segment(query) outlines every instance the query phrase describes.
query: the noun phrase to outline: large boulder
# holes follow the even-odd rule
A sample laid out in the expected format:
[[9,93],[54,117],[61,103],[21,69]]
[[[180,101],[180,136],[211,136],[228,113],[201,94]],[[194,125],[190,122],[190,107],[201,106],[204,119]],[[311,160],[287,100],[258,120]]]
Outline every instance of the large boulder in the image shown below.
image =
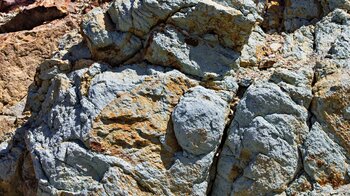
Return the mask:
[[308,121],[308,112],[304,107],[295,103],[288,94],[282,91],[276,84],[264,82],[259,82],[249,87],[237,107],[233,121],[229,129],[229,133],[218,162],[216,178],[213,189],[213,195],[241,194],[254,195],[254,193],[269,194],[274,194],[283,192],[299,170],[301,166],[301,158],[298,152],[298,146],[303,140],[308,132],[307,119]]
[[180,103],[176,106],[172,115],[172,119],[174,124],[174,132],[178,142],[181,147],[188,152],[197,155],[206,154],[216,149],[220,143],[223,134],[227,119],[230,110],[228,102],[229,101],[224,99],[230,99],[228,94],[226,98],[212,90],[209,90],[202,87],[196,87],[192,89],[181,98]]

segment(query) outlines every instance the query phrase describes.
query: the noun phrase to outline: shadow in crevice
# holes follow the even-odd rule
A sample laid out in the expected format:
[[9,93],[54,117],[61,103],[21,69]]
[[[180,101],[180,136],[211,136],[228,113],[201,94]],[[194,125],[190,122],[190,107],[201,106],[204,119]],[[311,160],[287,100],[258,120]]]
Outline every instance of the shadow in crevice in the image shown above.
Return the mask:
[[26,123],[21,127],[16,130],[14,135],[8,143],[8,148],[0,150],[0,169],[1,173],[0,178],[0,195],[18,196],[32,196],[36,195],[36,193],[38,186],[38,181],[35,176],[35,173],[32,159],[26,147],[25,141],[25,133],[29,128],[29,123]]
[[160,153],[162,162],[164,166],[167,170],[172,166],[175,160],[175,154],[176,152],[180,152],[182,149],[178,143],[176,138],[173,126],[172,119],[171,117],[169,121],[168,120],[167,131],[165,135],[163,143],[162,141],[161,149]]
[[283,31],[283,18],[285,7],[285,1],[283,0],[270,0],[266,1],[267,4],[264,12],[263,19],[261,26],[265,33],[266,32],[279,32]]
[[31,9],[25,10],[24,10],[9,21],[1,26],[0,27],[0,33],[4,33],[15,32],[25,30],[30,30],[37,26],[39,26],[45,23],[46,22],[52,21],[56,19],[62,18],[67,15],[67,14],[60,10],[56,7],[51,7],[39,6]]
[[[324,13],[324,8],[319,1],[313,1],[307,2],[306,6],[304,4],[297,5],[297,1],[285,0],[268,0],[265,9],[261,26],[265,33],[271,34],[284,32],[289,33],[293,33],[299,29],[303,26],[314,25],[323,18],[327,13]],[[307,6],[311,6],[313,7],[308,8]]]
[[31,4],[35,2],[35,0],[17,0],[11,1],[5,0],[1,0],[0,3],[0,12],[5,12],[5,13],[17,8],[17,7],[30,5]]

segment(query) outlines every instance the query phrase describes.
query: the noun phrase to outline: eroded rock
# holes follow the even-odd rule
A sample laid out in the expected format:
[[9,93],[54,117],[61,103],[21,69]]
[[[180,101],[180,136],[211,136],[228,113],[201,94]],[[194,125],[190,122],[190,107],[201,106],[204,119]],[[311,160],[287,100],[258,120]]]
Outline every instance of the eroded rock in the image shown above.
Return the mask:
[[234,48],[240,50],[243,44],[245,44],[252,29],[256,20],[255,18],[246,17],[241,11],[230,7],[223,6],[214,2],[210,0],[207,0],[198,2],[196,6],[184,9],[176,13],[169,19],[169,23],[181,28],[194,35],[203,35],[209,32],[213,32],[218,35],[219,40],[221,44],[225,47]]
[[303,163],[305,172],[315,181],[321,185],[331,184],[335,188],[345,184],[348,180],[348,167],[349,169],[347,158],[344,149],[337,144],[329,138],[322,128],[323,127],[317,122],[312,125],[312,128],[304,144],[303,153]]
[[116,65],[127,60],[137,53],[142,47],[142,43],[140,39],[132,34],[127,32],[118,32],[113,25],[111,20],[107,14],[100,8],[95,8],[86,15],[85,15],[83,19],[82,25],[83,32],[88,41],[88,45],[92,54],[93,58],[111,63],[112,65]]
[[[0,97],[0,128],[6,131],[0,132],[0,173],[0,194],[81,195],[288,195],[345,194],[349,180],[349,137],[348,131],[350,115],[349,102],[348,37],[349,15],[347,11],[347,1],[265,1],[191,0],[187,1],[115,0],[111,5],[93,9],[82,18],[80,33],[75,22],[81,17],[73,14],[69,33],[46,27],[52,24],[57,24],[64,19],[37,26],[34,30],[12,33],[19,36],[4,48],[4,59],[18,64],[17,68],[3,62],[2,93]],[[42,28],[61,40],[49,39],[59,50],[35,62],[38,67],[35,75],[24,66],[31,56],[15,47],[17,39],[26,42],[33,41],[26,36],[36,37]],[[28,73],[29,82],[33,81],[28,93],[20,93],[23,85],[16,80],[12,81],[9,72],[21,78],[18,70]],[[68,11],[76,10],[82,13],[91,9],[90,5],[75,7],[68,3]],[[16,15],[9,13],[0,15],[0,23],[4,24]],[[25,126],[14,132],[7,128],[21,126],[31,112],[31,117]],[[11,55],[11,51],[26,57],[22,62]],[[5,44],[10,43],[4,35]],[[31,111],[24,114],[23,110]]]
[[[205,148],[204,152],[197,156],[198,153],[190,154],[182,150],[172,129],[171,114],[181,97],[189,88],[197,83],[179,72],[172,70],[167,71],[160,67],[135,65],[112,69],[107,66],[99,64],[95,64],[90,68],[75,71],[67,75],[62,71],[54,77],[41,77],[48,82],[47,92],[41,106],[46,108],[37,114],[48,116],[47,120],[37,122],[37,127],[30,131],[28,143],[34,153],[37,176],[40,180],[38,189],[44,193],[80,193],[96,191],[102,194],[109,190],[118,193],[146,194],[150,193],[161,194],[195,194],[201,195],[208,191],[209,177],[209,172],[217,146],[220,141],[220,136],[213,141],[213,146]],[[226,95],[223,101],[218,95],[211,101],[227,111],[220,116],[226,119],[228,115],[228,104],[230,96]],[[119,175],[124,181],[124,186],[116,187],[112,185],[116,180],[114,175]],[[210,128],[209,132],[224,131],[225,119],[216,127]],[[39,98],[40,88],[32,100]],[[70,80],[75,81],[77,85],[72,86]],[[183,175],[188,172],[194,175]],[[83,182],[76,185],[76,181]]]
[[214,150],[220,143],[226,123],[229,112],[230,95],[221,95],[212,90],[208,90],[202,87],[197,87],[192,89],[191,89],[181,98],[180,102],[176,107],[172,115],[172,119],[174,124],[174,131],[178,142],[181,147],[188,152],[197,155],[206,154]]
[[45,23],[46,22],[50,22],[56,19],[62,18],[68,14],[66,6],[70,3],[64,0],[60,0],[55,2],[53,1],[45,1],[41,0],[36,2],[34,1],[16,0],[18,1],[4,1],[0,4],[0,9],[9,9],[15,6],[27,6],[20,10],[14,11],[14,15],[5,22],[0,25],[0,33],[4,33],[20,31],[25,30],[30,30]]
[[217,35],[213,34],[208,34],[204,36],[204,38],[193,36],[193,37],[184,35],[174,27],[169,26],[165,27],[164,32],[155,33],[151,39],[149,47],[146,52],[145,59],[154,64],[166,66],[171,66],[177,68],[184,73],[196,76],[203,77],[207,74],[212,74],[223,75],[232,69],[237,68],[238,53],[232,50],[223,47],[219,44]]
[[123,32],[130,32],[134,34],[139,36],[143,36],[147,34],[150,30],[158,24],[167,20],[171,16],[175,13],[184,8],[193,6],[199,1],[195,0],[175,1],[165,1],[161,2],[149,0],[144,1],[140,0],[135,1],[121,0],[114,2],[108,11],[113,21],[116,25],[117,29]]
[[297,146],[302,143],[302,138],[305,138],[308,131],[307,120],[307,110],[303,107],[297,104],[285,93],[276,85],[271,83],[261,82],[249,87],[243,98],[239,103],[232,123],[229,129],[228,137],[226,141],[217,167],[218,169],[213,190],[213,195],[230,194],[245,194],[252,195],[258,192],[262,194],[270,194],[283,192],[301,166],[300,157]]
[[317,121],[321,124],[323,130],[328,134],[332,135],[339,145],[343,147],[348,153],[350,149],[348,144],[349,132],[348,110],[349,104],[349,96],[346,95],[349,91],[349,70],[342,70],[342,73],[338,72],[330,75],[324,78],[317,82],[314,88],[315,96],[312,105],[312,111],[316,117]]

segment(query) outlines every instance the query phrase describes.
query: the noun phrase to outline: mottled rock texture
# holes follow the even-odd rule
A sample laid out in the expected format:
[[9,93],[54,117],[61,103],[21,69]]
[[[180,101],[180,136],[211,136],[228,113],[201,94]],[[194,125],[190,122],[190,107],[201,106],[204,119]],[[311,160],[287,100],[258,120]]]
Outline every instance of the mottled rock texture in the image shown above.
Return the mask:
[[[23,127],[31,112],[25,109],[28,91],[29,86],[34,82],[36,70],[43,61],[50,58],[58,49],[62,49],[60,57],[65,58],[73,59],[72,56],[79,56],[79,59],[85,57],[81,53],[78,43],[82,41],[81,35],[78,34],[78,28],[80,19],[79,15],[86,6],[83,1],[72,3],[68,1],[44,1],[4,1],[0,2],[0,28],[3,30],[0,36],[0,129],[1,157],[6,155],[11,157],[4,158],[1,173],[8,176],[0,179],[0,185],[1,189],[0,194],[24,194],[26,190],[25,186],[17,184],[23,182],[18,178],[27,179],[20,176],[19,172],[14,172],[8,173],[4,170],[11,168],[22,167],[24,161],[23,157],[30,157],[29,153],[25,152],[25,144],[22,137],[21,141],[11,142],[11,137],[18,137],[15,135],[24,135],[25,129],[20,128],[22,134],[17,134],[16,128]],[[60,10],[59,12],[64,14],[58,17],[44,16],[46,14],[50,15],[50,9]],[[21,26],[27,23],[30,23],[30,29],[22,31]],[[5,27],[13,27],[12,32],[7,32]],[[35,190],[35,182],[33,186],[29,184],[27,188]],[[13,178],[13,173],[17,177],[8,183],[9,178]],[[17,167],[17,159],[21,161]],[[27,171],[34,175],[29,168]],[[25,158],[29,162],[31,165],[31,160]],[[4,178],[8,182],[2,182]],[[86,49],[86,53],[91,53]],[[18,147],[17,143],[21,143]]]
[[[7,1],[0,3],[0,41],[0,195],[225,195],[348,195],[350,179],[350,71],[349,67],[350,53],[350,5],[348,0],[256,0],[115,0],[109,3],[81,1]],[[25,22],[22,18],[31,17],[31,22]]]

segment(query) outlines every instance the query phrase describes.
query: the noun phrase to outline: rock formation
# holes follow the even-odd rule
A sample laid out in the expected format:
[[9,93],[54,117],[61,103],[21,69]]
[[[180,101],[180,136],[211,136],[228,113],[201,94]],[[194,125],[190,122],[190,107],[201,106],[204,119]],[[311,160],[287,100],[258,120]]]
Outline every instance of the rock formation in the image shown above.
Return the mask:
[[[5,1],[0,4],[0,49],[0,195],[255,195],[349,195],[350,173],[350,68],[350,0],[267,0],[246,1],[230,0],[123,0],[89,2],[85,1]],[[31,22],[23,21],[31,16]]]

